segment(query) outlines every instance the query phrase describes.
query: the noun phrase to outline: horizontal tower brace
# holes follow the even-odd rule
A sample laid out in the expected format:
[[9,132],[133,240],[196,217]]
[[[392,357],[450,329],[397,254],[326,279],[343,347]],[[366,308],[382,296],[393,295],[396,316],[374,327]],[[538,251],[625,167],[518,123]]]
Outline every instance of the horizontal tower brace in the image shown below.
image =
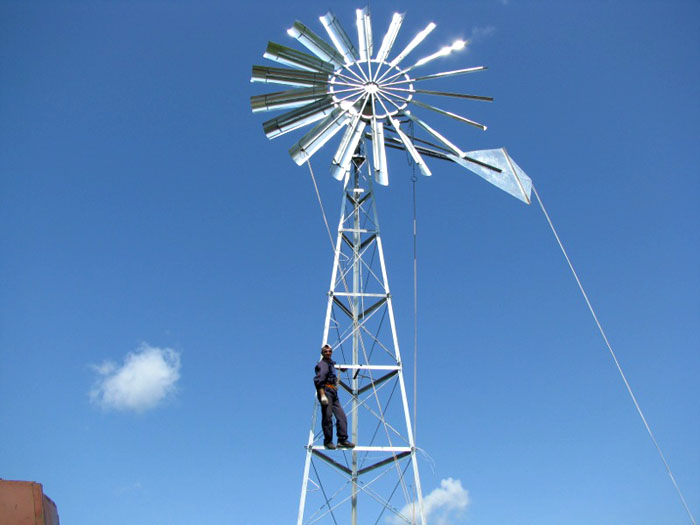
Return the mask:
[[368,315],[384,304],[386,302],[388,298],[384,297],[378,301],[373,305],[369,307],[359,315],[359,319],[361,319]]
[[[410,448],[404,447],[404,451],[389,457],[365,468],[358,470],[357,474],[360,475],[407,457],[411,454]],[[320,451],[320,450],[324,450],[324,447],[313,446],[312,449],[312,453],[349,476],[352,476],[352,471],[348,468]],[[362,449],[391,448],[393,447],[356,447],[352,450],[359,452],[364,450]]]
[[[366,238],[360,245],[359,250],[361,251],[369,244],[376,239],[377,235],[378,234],[374,233]],[[354,244],[346,235],[342,234],[342,238],[348,247],[353,248]]]
[[[351,450],[358,452],[395,452],[400,453],[407,452],[411,453],[411,448],[404,446],[364,446],[358,445]],[[312,450],[328,450],[322,445],[316,445],[312,446]]]
[[[378,301],[374,304],[369,307],[365,310],[357,315],[357,319],[362,319],[366,316],[370,314],[385,303],[388,297],[384,297]],[[352,311],[345,305],[335,296],[333,296],[333,301],[349,318],[354,318]]]
[[364,240],[360,245],[360,251],[361,251],[368,245],[376,239],[377,235],[376,232],[369,237]]
[[[398,373],[398,370],[394,370],[376,380],[371,381],[371,382],[358,390],[357,395],[358,397],[368,390],[377,386],[394,376]],[[341,380],[339,383],[340,386],[351,395],[354,395],[351,387],[350,387]],[[360,370],[359,369],[355,372],[354,377],[355,377],[359,374]]]
[[348,364],[338,364],[336,363],[335,367],[340,370],[347,369],[357,369],[361,370],[365,369],[370,370],[400,370],[402,366],[398,365],[370,365],[360,364],[356,365]]
[[334,296],[333,301],[348,317],[353,318],[353,314],[338,298]]
[[374,233],[374,230],[349,228],[342,228],[338,230],[342,232],[359,233],[370,233],[370,232]]
[[398,370],[394,370],[383,376],[371,382],[358,390],[358,395],[362,395],[366,391],[371,388],[373,388],[394,376],[398,373]]
[[321,452],[314,447],[312,450],[312,453],[336,468],[340,470],[350,476],[352,475],[352,471],[340,463],[334,460],[327,455]]
[[358,293],[352,292],[330,292],[331,295],[347,297],[390,297],[390,294],[384,293],[378,293],[356,292]]
[[[364,250],[373,240],[377,238],[377,234],[373,232],[373,234],[366,238],[360,245],[360,251]],[[342,236],[344,242],[351,248],[355,247],[354,243],[348,238],[348,236],[343,233]]]
[[372,193],[368,192],[361,198],[359,200],[352,196],[352,195],[349,191],[346,195],[346,196],[350,202],[354,205],[357,204],[358,208],[359,207],[370,197]]
[[359,470],[357,475],[361,475],[383,466],[400,460],[410,455],[411,451],[410,450],[389,457],[384,460]]

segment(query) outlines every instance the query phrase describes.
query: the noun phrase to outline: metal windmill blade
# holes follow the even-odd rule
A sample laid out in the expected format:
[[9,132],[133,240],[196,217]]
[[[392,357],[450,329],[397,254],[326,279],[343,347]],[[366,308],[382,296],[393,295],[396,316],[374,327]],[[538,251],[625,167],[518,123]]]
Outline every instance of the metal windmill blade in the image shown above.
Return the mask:
[[[351,159],[360,141],[366,138],[372,142],[372,172],[378,185],[388,185],[389,177],[386,147],[405,149],[424,175],[432,175],[424,156],[446,160],[464,167],[529,205],[531,181],[502,149],[466,153],[416,113],[437,114],[483,130],[486,126],[460,114],[417,99],[426,96],[456,100],[493,101],[487,96],[419,88],[419,83],[484,71],[486,67],[480,66],[416,75],[441,58],[465,48],[469,42],[459,40],[444,46],[412,62],[408,60],[437,26],[431,22],[399,50],[394,47],[405,15],[395,13],[376,51],[369,7],[355,12],[356,43],[331,11],[319,18],[330,43],[298,20],[286,33],[304,47],[305,51],[270,42],[263,56],[285,67],[254,66],[251,81],[284,85],[292,89],[250,97],[253,112],[287,111],[281,115],[263,123],[264,132],[271,139],[309,125],[315,125],[288,150],[298,166],[307,161],[339,133],[341,137],[330,167],[331,174],[338,180],[344,180],[349,175]],[[438,143],[439,154],[428,154],[404,124],[410,122]]]

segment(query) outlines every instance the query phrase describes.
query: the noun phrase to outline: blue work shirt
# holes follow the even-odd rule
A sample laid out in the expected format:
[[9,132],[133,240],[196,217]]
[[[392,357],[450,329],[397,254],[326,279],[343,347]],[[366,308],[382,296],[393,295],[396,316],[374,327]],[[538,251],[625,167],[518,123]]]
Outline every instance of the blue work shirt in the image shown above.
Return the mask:
[[335,363],[333,360],[327,361],[323,358],[315,367],[315,371],[314,384],[317,390],[328,384],[336,385],[336,376]]

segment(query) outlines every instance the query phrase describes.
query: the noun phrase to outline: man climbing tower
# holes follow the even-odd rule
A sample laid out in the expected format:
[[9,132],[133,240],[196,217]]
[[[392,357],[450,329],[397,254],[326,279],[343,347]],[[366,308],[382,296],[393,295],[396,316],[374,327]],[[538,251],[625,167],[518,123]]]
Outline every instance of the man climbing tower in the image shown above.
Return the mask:
[[332,359],[332,347],[326,343],[321,350],[322,358],[315,367],[314,383],[321,406],[322,414],[322,427],[324,435],[324,446],[328,449],[337,449],[333,442],[333,426],[332,415],[336,417],[336,430],[339,448],[352,448],[356,445],[348,440],[346,415],[339,401],[337,389],[338,389],[339,378],[336,372],[335,363]]

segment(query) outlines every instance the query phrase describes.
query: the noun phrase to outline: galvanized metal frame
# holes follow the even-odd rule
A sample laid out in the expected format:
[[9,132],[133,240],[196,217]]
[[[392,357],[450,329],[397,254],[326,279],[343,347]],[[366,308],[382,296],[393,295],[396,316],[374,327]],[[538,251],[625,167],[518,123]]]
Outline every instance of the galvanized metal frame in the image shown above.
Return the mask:
[[[350,439],[358,445],[353,449],[327,450],[322,444],[322,434],[317,428],[320,406],[314,394],[314,410],[306,447],[304,470],[297,521],[298,525],[326,522],[339,523],[336,514],[348,504],[351,524],[378,522],[386,512],[391,513],[407,523],[425,525],[422,493],[414,439],[391,295],[388,280],[369,163],[365,162],[364,140],[353,156],[350,171],[344,185],[322,339],[322,344],[331,344],[336,350],[334,357],[342,371],[341,386],[349,422]],[[381,483],[388,485],[395,482],[393,490],[380,490]],[[401,503],[393,503],[399,492],[404,495]],[[336,472],[335,476],[322,475],[322,471]],[[405,479],[409,472],[410,483],[410,489]],[[375,475],[366,482],[369,472]]]

